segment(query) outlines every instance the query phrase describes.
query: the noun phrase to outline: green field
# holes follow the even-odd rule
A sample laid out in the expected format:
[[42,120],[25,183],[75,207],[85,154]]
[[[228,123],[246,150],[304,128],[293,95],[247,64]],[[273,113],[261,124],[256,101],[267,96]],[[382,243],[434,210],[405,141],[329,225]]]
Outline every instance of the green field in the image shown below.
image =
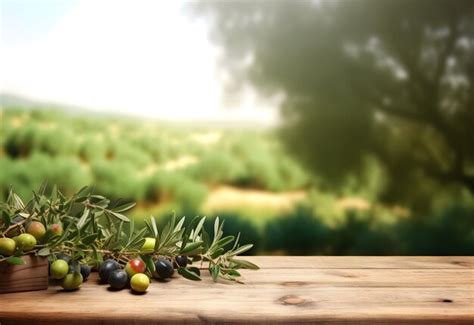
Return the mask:
[[[274,130],[250,128],[227,128],[208,125],[177,124],[116,117],[85,114],[72,114],[51,110],[9,108],[1,110],[0,167],[0,189],[3,200],[10,186],[25,199],[45,180],[52,184],[57,184],[63,192],[70,194],[85,185],[93,184],[97,192],[112,198],[124,198],[136,201],[138,205],[130,214],[139,221],[152,214],[164,220],[174,213],[188,216],[207,215],[210,221],[217,215],[225,219],[229,233],[243,232],[243,241],[256,243],[256,249],[251,253],[334,254],[469,254],[474,251],[474,234],[464,229],[474,229],[474,210],[471,205],[453,206],[427,216],[413,216],[407,207],[383,205],[377,201],[377,189],[381,181],[375,165],[369,168],[363,186],[353,186],[350,179],[341,191],[335,192],[317,187],[317,177],[312,176],[280,146]],[[439,237],[449,234],[450,242],[439,243]]]
[[[0,185],[3,195],[11,184],[21,195],[26,196],[45,179],[60,186],[64,192],[70,193],[85,184],[93,184],[99,192],[114,198],[126,198],[138,202],[138,210],[158,214],[176,212],[199,212],[209,198],[206,210],[212,210],[216,205],[211,196],[215,191],[220,195],[231,192],[233,198],[239,197],[238,190],[243,190],[243,198],[259,192],[268,193],[302,191],[311,186],[311,178],[292,158],[285,154],[270,130],[240,130],[142,121],[122,118],[71,116],[54,111],[7,109],[2,112],[1,167]],[[246,196],[246,190],[254,190]]]

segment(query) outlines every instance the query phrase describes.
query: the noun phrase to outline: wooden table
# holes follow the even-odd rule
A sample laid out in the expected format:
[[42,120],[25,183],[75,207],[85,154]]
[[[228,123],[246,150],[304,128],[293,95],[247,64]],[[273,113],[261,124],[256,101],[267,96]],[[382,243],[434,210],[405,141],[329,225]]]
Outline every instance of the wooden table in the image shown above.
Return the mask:
[[227,283],[214,283],[207,275],[202,282],[194,282],[177,277],[166,283],[153,282],[146,294],[136,295],[125,289],[119,292],[110,292],[106,285],[97,285],[97,275],[93,274],[80,290],[73,292],[64,292],[57,286],[50,286],[48,290],[0,295],[0,325],[26,323],[86,323],[90,322],[130,324],[143,323],[208,324],[287,323],[369,323],[402,323],[423,322],[427,324],[440,323],[452,324],[457,323],[474,324],[474,257],[254,257],[248,259],[262,266],[260,271],[243,271],[245,284]]

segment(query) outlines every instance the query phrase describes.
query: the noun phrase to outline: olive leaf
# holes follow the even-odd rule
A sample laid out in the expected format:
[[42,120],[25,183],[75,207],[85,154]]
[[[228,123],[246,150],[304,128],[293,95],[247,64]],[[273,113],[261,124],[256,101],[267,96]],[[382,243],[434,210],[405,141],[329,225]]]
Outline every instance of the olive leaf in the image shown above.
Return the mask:
[[93,233],[93,234],[88,235],[82,238],[82,243],[85,245],[91,245],[96,239],[98,235],[97,233]]
[[38,257],[39,256],[45,257],[50,255],[50,249],[47,247],[40,249],[37,253]]
[[190,255],[200,248],[203,243],[202,241],[199,241],[195,242],[187,244],[185,248],[180,251],[182,252],[179,252],[183,255]]
[[214,281],[216,281],[219,276],[220,272],[220,266],[218,265],[210,265],[210,269],[211,275]]
[[85,209],[84,212],[78,222],[77,225],[77,226],[80,230],[86,221],[90,213],[90,211],[89,209]]
[[[111,200],[94,192],[94,187],[84,187],[71,196],[66,196],[54,185],[51,189],[43,183],[38,191],[34,191],[31,199],[25,203],[13,190],[9,191],[7,200],[0,203],[0,236],[6,236],[9,231],[14,230],[24,232],[24,224],[32,220],[42,222],[48,229],[38,246],[29,252],[54,261],[59,253],[71,257],[70,272],[79,272],[81,262],[97,267],[107,258],[113,258],[123,265],[129,260],[140,256],[150,274],[155,272],[155,260],[162,257],[174,261],[178,255],[187,256],[190,263],[187,267],[178,267],[178,273],[189,280],[201,280],[201,270],[191,264],[196,262],[207,263],[209,272],[214,281],[221,279],[236,281],[240,275],[237,268],[258,269],[256,265],[248,261],[236,259],[236,257],[252,248],[252,244],[239,246],[239,236],[224,236],[224,222],[217,217],[214,221],[214,228],[212,240],[204,227],[206,217],[196,216],[186,225],[184,216],[177,220],[175,213],[160,231],[156,220],[153,216],[145,220],[145,226],[137,229],[135,222],[122,214],[134,207],[135,203],[122,200]],[[18,249],[11,257],[0,256],[0,263],[4,261],[11,264],[21,264],[25,262],[18,256],[25,253]],[[140,252],[146,238],[152,236],[155,240],[154,250],[148,252]],[[55,234],[49,226],[58,223],[63,230]]]
[[200,275],[195,271],[195,268],[188,268],[180,267],[182,268],[178,268],[178,273],[187,279],[195,281],[200,281],[201,279]]
[[155,270],[155,265],[153,261],[151,256],[149,255],[141,255],[140,257],[144,262],[146,266],[148,271],[151,273],[153,273]]
[[6,257],[5,261],[10,264],[13,265],[21,265],[25,264],[25,261],[19,257],[13,256],[11,256],[7,258]]
[[248,244],[237,248],[231,252],[231,255],[238,255],[243,253],[249,250],[253,247],[253,244]]
[[246,269],[258,270],[259,268],[257,265],[251,262],[244,260],[238,259],[231,259],[230,261],[236,265],[238,267]]

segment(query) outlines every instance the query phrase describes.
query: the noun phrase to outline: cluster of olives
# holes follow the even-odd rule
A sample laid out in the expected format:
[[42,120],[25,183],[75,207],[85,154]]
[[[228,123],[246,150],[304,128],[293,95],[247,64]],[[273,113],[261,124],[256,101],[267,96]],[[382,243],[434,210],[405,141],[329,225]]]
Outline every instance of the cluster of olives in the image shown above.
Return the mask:
[[89,265],[85,264],[80,264],[80,272],[77,272],[76,269],[75,262],[68,256],[60,253],[56,255],[56,260],[50,264],[50,276],[52,279],[59,280],[62,287],[66,290],[73,290],[78,289],[83,282],[87,280],[88,276],[90,275],[91,269]]
[[[133,291],[140,293],[146,292],[150,283],[150,279],[145,273],[147,268],[145,262],[139,257],[130,260],[123,269],[118,262],[112,259],[105,260],[98,269],[100,278],[103,283],[108,283],[113,290],[121,290],[129,285]],[[40,243],[48,238],[63,235],[63,229],[62,225],[58,223],[52,224],[47,227],[38,221],[30,221],[25,228],[25,232],[21,233],[19,227],[16,227],[7,233],[5,238],[0,238],[0,255],[7,256],[13,255],[19,250],[26,252],[33,250]],[[54,256],[49,266],[50,277],[55,280],[60,281],[61,286],[66,290],[74,290],[79,288],[83,281],[86,281],[91,271],[90,265],[84,264],[80,264],[64,254],[59,253]],[[188,258],[185,256],[177,256],[174,260],[174,266],[171,260],[163,257],[160,257],[153,261],[155,270],[151,275],[157,279],[166,279],[171,277],[174,273],[174,267],[185,267],[188,263]],[[145,238],[145,242],[140,250],[144,253],[149,253],[153,252],[156,242],[155,238]],[[24,219],[13,221],[17,223]]]
[[7,233],[5,238],[0,238],[0,255],[7,256],[13,255],[17,249],[27,252],[33,250],[39,241],[41,241],[48,231],[50,232],[52,237],[59,236],[63,234],[63,228],[61,224],[57,223],[49,225],[47,230],[45,226],[39,221],[32,221],[25,228],[26,232],[21,234],[18,226]]
[[[129,285],[134,292],[143,293],[148,289],[150,282],[149,277],[144,273],[146,270],[146,266],[143,260],[139,258],[134,258],[127,263],[123,269],[120,266],[118,262],[112,259],[108,259],[102,263],[99,269],[99,277],[103,283],[108,283],[113,290],[119,290],[123,289]],[[170,260],[161,257],[154,261],[155,269],[152,275],[157,279],[166,279],[171,277],[174,273],[174,267]],[[188,262],[187,257],[183,256],[179,256],[175,259],[178,266],[186,266]]]

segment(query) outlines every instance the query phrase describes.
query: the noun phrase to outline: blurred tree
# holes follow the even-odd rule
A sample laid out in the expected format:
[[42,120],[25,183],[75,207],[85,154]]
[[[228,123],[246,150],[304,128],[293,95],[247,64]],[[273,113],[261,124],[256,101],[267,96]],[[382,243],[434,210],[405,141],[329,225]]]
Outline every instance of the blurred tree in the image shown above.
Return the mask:
[[413,194],[449,184],[457,188],[464,186],[474,192],[474,1],[431,0],[281,1],[208,1],[193,7],[198,14],[209,16],[212,26],[212,37],[224,47],[223,64],[227,69],[230,85],[244,87],[250,83],[266,94],[283,94],[282,108],[285,119],[283,137],[291,151],[297,155],[328,185],[341,185],[349,175],[362,175],[367,157],[375,158],[382,166],[387,177],[381,199],[401,202],[413,199]]
[[266,224],[263,233],[264,247],[266,251],[275,252],[279,252],[283,251],[290,255],[302,255],[323,254],[327,252],[331,244],[331,230],[326,224],[322,222],[320,218],[315,217],[310,209],[304,206],[299,206],[295,211],[288,215],[277,218],[270,219]]
[[456,203],[448,208],[427,217],[409,218],[400,220],[391,231],[392,234],[397,234],[396,250],[395,254],[404,255],[459,255],[470,256],[474,254],[474,206],[470,205]]

